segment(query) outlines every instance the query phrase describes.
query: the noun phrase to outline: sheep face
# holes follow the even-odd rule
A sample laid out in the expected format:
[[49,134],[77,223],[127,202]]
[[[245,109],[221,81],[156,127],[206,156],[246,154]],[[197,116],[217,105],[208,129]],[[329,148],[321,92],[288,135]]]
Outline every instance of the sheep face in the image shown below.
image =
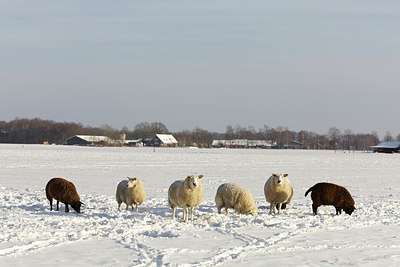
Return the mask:
[[128,177],[128,183],[126,184],[127,186],[127,188],[134,188],[136,186],[137,182],[137,178],[132,178]]
[[80,210],[81,206],[83,203],[79,201],[76,201],[70,204],[73,209],[78,213],[80,213]]
[[187,176],[186,181],[189,186],[189,188],[194,189],[198,186],[199,186],[201,181],[199,180],[204,176],[202,175],[196,176],[192,175],[191,176]]
[[344,209],[344,210],[346,214],[351,215],[352,213],[355,209],[355,207],[353,206],[349,207],[348,207]]
[[274,174],[276,173],[272,174],[272,176],[274,184],[279,185],[283,184],[284,178],[288,176],[288,174]]

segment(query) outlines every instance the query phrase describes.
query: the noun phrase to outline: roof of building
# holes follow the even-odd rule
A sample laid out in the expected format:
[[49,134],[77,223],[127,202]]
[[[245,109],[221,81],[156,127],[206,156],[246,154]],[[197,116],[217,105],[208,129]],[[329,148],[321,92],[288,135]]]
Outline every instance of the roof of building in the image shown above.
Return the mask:
[[273,145],[271,141],[262,140],[258,140],[238,139],[233,139],[231,140],[213,140],[212,145],[213,146],[247,146],[251,147],[260,146],[265,146],[265,147]]
[[144,141],[141,139],[133,139],[131,140],[125,140],[124,143],[140,143]]
[[373,148],[384,148],[395,149],[400,147],[400,141],[391,141],[389,142],[382,142],[375,146],[370,146]]
[[106,136],[102,136],[86,135],[76,135],[70,138],[77,137],[88,142],[102,142],[100,141],[109,142],[113,140]]
[[162,143],[167,144],[177,144],[178,142],[173,135],[169,134],[156,134],[156,136]]

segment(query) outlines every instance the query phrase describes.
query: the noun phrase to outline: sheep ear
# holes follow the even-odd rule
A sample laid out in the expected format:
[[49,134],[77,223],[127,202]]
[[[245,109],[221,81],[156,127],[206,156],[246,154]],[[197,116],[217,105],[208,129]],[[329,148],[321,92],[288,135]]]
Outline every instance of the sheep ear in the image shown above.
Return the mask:
[[136,181],[137,180],[136,176],[135,178],[132,178],[132,181]]
[[282,175],[285,177],[286,177],[289,175],[287,174]]
[[81,206],[82,205],[86,205],[85,204],[80,201]]
[[272,173],[272,176],[277,176],[277,174],[276,173]]
[[199,179],[203,178],[203,175],[199,175],[198,177]]

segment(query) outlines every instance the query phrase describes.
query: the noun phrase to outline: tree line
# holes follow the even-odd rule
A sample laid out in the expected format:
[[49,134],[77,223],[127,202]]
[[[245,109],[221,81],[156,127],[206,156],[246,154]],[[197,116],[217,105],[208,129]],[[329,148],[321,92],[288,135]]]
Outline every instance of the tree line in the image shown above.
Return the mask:
[[[130,131],[126,126],[121,129],[116,129],[108,125],[97,127],[86,126],[80,123],[68,122],[58,122],[50,120],[45,120],[37,118],[31,119],[25,119],[17,118],[8,122],[4,121],[0,121],[0,143],[41,144],[45,142],[57,144],[64,144],[65,140],[75,135],[104,135],[116,140],[120,139],[123,133],[126,139],[140,139],[144,140],[153,138],[157,134],[173,134],[178,141],[180,146],[193,146],[206,148],[211,146],[213,140],[229,140],[236,139],[259,140],[267,140],[275,144],[276,148],[324,149],[365,150],[371,146],[379,143],[379,137],[376,132],[368,133],[354,133],[348,129],[342,131],[335,127],[330,128],[326,134],[320,134],[310,131],[303,130],[299,131],[294,131],[290,130],[286,127],[270,127],[266,125],[262,128],[256,130],[253,126],[245,127],[238,125],[234,127],[230,125],[226,126],[225,133],[210,132],[204,129],[197,127],[192,130],[185,130],[177,132],[170,132],[166,126],[160,122],[141,122],[137,124]],[[388,131],[382,140],[387,141],[394,141],[395,139]],[[400,140],[400,135],[398,135],[396,140]]]

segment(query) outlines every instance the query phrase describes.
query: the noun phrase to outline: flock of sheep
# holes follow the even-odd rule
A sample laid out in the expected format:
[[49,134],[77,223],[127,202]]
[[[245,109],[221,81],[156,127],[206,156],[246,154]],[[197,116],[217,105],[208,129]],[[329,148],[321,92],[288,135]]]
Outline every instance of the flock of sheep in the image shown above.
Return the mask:
[[[201,181],[204,175],[191,175],[182,180],[178,180],[172,183],[168,190],[168,203],[173,211],[173,219],[175,219],[176,211],[176,207],[183,208],[184,214],[184,221],[189,221],[189,207],[191,215],[190,220],[193,221],[195,208],[199,206],[203,198]],[[355,202],[347,189],[341,186],[329,183],[318,183],[306,191],[305,196],[311,192],[313,214],[316,215],[318,207],[322,205],[333,205],[336,210],[336,214],[341,214],[343,209],[349,216],[355,209]],[[223,207],[228,215],[228,209],[233,209],[240,214],[253,215],[257,214],[258,210],[251,192],[239,185],[232,183],[224,183],[218,187],[215,198],[215,202],[219,214]],[[266,201],[270,204],[270,213],[279,213],[291,202],[293,195],[293,188],[288,178],[288,174],[273,174],[266,182],[264,188],[264,193]],[[65,212],[69,212],[69,205],[79,214],[82,203],[75,187],[73,183],[63,178],[53,178],[46,184],[46,196],[50,203],[50,210],[53,210],[53,198],[57,201],[57,210],[59,210],[59,202],[65,203]],[[126,211],[131,206],[133,210],[138,211],[138,206],[142,204],[146,198],[146,192],[143,183],[139,178],[128,178],[127,180],[123,180],[117,185],[116,198],[119,210],[122,203],[126,203]]]

